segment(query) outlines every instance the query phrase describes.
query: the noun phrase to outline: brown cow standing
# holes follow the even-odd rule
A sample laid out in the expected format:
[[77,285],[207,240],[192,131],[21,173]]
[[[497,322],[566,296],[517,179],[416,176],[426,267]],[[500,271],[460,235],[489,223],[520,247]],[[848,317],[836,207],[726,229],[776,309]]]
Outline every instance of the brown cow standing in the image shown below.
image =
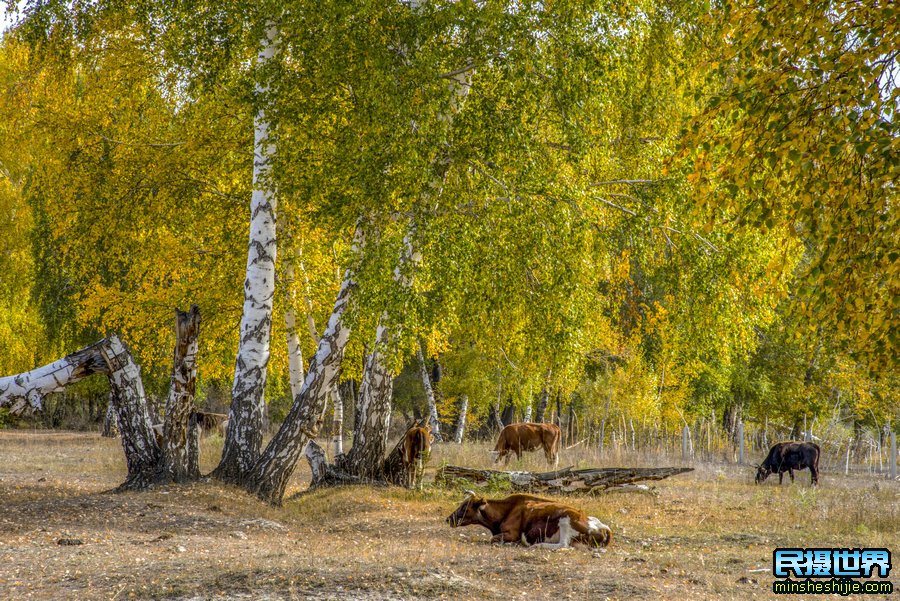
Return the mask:
[[401,454],[407,487],[420,487],[424,470],[424,465],[430,454],[432,438],[430,425],[426,426],[413,426],[406,433],[401,448]]
[[559,427],[553,424],[535,423],[518,423],[505,426],[499,436],[495,449],[492,454],[495,464],[504,458],[508,464],[510,453],[514,452],[517,459],[521,459],[521,452],[526,451],[532,451],[543,448],[548,463],[557,466],[558,462],[558,450],[561,437],[561,432]]
[[520,543],[527,545],[536,545],[544,548],[557,549],[570,547],[572,542],[580,542],[592,546],[608,546],[612,537],[610,528],[598,519],[570,506],[527,494],[515,494],[502,499],[491,500],[482,498],[471,491],[466,491],[466,495],[461,505],[445,521],[454,527],[476,524],[489,529],[493,535],[492,542]]

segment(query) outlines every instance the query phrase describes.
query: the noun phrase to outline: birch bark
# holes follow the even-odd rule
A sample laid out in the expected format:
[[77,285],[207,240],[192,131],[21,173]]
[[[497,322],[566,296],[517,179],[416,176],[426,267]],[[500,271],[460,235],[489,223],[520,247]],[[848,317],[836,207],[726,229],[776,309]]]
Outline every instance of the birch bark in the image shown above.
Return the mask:
[[467,414],[468,402],[468,395],[461,395],[460,400],[459,414],[458,416],[454,440],[455,444],[462,444],[464,435]]
[[24,373],[0,378],[0,407],[9,407],[12,414],[19,414],[28,410],[41,411],[43,397],[51,393],[64,391],[65,387],[95,373],[109,373],[100,349],[107,343],[105,339],[49,364]]
[[542,390],[537,406],[535,421],[539,423],[543,423],[545,418],[546,410],[548,404],[549,392],[546,386]]
[[337,457],[343,453],[343,399],[340,391],[340,387],[336,386],[332,391],[333,411],[332,435],[333,451],[334,457]]
[[[142,489],[158,481],[163,470],[163,452],[156,439],[139,368],[127,347],[117,335],[113,334],[94,344],[47,365],[22,374],[0,378],[0,406],[11,406],[13,411],[21,412],[27,408],[40,409],[43,396],[52,392],[58,392],[92,374],[105,374],[110,383],[110,404],[114,410],[126,459],[128,473],[125,481],[117,489],[122,490]],[[176,345],[173,390],[169,398],[177,410],[167,411],[167,422],[180,423],[184,412],[189,416],[193,390],[192,379],[196,372],[196,338],[191,342]],[[199,325],[199,315],[194,311],[188,315],[188,321],[195,318],[194,327]],[[178,433],[177,425],[170,425],[168,431]],[[187,436],[183,436],[180,445],[183,450]],[[185,455],[183,465],[189,465],[189,458]]]
[[126,481],[119,486],[119,490],[143,489],[155,480],[161,455],[153,430],[139,369],[130,352],[117,335],[113,334],[100,347],[100,351],[107,366],[113,405],[116,411],[128,470]]
[[285,267],[285,294],[286,298],[285,323],[288,351],[289,375],[292,401],[300,393],[304,379],[304,365],[299,336],[296,325],[294,282],[295,278],[294,260],[289,259]]
[[[254,118],[255,138],[250,230],[239,347],[237,353],[230,411],[222,457],[212,476],[228,481],[241,482],[258,458],[262,439],[262,426],[265,400],[264,395],[268,364],[275,276],[276,242],[276,196],[268,181],[270,160],[276,150],[269,138],[269,123],[262,107]],[[274,57],[280,32],[274,23],[269,23],[257,60],[257,67],[262,67]],[[258,83],[255,89],[259,97],[264,96],[268,89],[265,85]]]
[[438,442],[442,441],[434,391],[431,382],[424,356],[420,347],[417,351],[417,355],[420,369],[420,373],[427,401],[429,414],[429,422],[431,426],[433,441]]
[[169,481],[182,482],[199,478],[199,472],[195,462],[190,461],[189,427],[194,403],[200,321],[200,315],[198,305],[192,305],[188,313],[176,309],[176,342],[173,355],[173,368],[169,395],[166,403],[164,425],[163,429],[165,444],[159,481],[165,482]]
[[[282,500],[287,482],[293,472],[307,442],[315,437],[321,424],[328,393],[336,388],[343,354],[350,332],[343,322],[352,289],[355,285],[353,270],[347,269],[331,315],[325,331],[319,340],[316,353],[311,362],[302,387],[282,425],[254,465],[244,482],[244,487],[270,503],[279,504]],[[353,247],[358,255],[364,245],[363,228],[358,224]]]
[[382,466],[387,444],[387,435],[390,421],[393,375],[384,363],[382,350],[388,343],[388,329],[382,322],[377,329],[375,349],[367,358],[362,382],[359,393],[359,408],[354,425],[353,445],[342,466],[350,474],[365,479],[380,479],[382,471]]

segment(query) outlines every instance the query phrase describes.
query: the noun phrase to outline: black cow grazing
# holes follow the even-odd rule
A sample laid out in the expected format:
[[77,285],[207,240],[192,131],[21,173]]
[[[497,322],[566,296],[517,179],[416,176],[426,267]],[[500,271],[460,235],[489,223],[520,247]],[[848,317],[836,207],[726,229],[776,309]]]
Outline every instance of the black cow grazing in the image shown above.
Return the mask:
[[759,467],[756,476],[756,484],[762,483],[771,473],[778,473],[780,485],[783,480],[783,472],[789,472],[792,483],[794,479],[793,469],[799,470],[809,468],[811,472],[811,484],[814,486],[818,484],[818,464],[821,450],[817,444],[810,442],[781,442],[772,446],[767,457]]

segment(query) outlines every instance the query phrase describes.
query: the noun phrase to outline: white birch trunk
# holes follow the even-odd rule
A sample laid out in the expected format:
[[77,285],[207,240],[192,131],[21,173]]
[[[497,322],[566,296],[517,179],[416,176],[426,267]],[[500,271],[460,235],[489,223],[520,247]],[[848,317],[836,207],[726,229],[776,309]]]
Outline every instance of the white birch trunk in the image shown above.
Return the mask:
[[464,435],[467,414],[468,402],[468,395],[461,395],[460,400],[459,414],[458,416],[454,440],[455,444],[462,444]]
[[116,414],[111,399],[110,399],[107,405],[107,408],[105,414],[103,426],[101,434],[104,437],[115,438],[118,434],[118,427],[116,421]]
[[42,411],[42,398],[48,394],[63,391],[65,387],[95,373],[108,373],[100,348],[107,343],[105,339],[49,364],[24,373],[0,378],[0,407],[10,407],[11,414],[19,414],[28,411]]
[[545,386],[542,390],[537,407],[535,421],[542,424],[545,420],[546,414],[546,409],[548,404],[549,394],[549,389]]
[[332,392],[333,408],[332,440],[334,457],[337,457],[343,453],[343,400],[341,395],[339,386],[335,386]]
[[190,312],[186,313],[176,309],[176,342],[173,354],[173,368],[169,395],[166,404],[163,430],[165,443],[160,477],[159,482],[182,482],[199,478],[197,463],[188,457],[191,451],[189,438],[190,420],[193,413],[199,344],[200,313],[197,305],[192,305]]
[[[287,482],[293,472],[307,442],[315,436],[321,423],[328,393],[336,388],[343,354],[350,332],[343,322],[343,317],[348,305],[351,291],[355,284],[352,268],[347,270],[326,329],[319,341],[316,353],[312,360],[302,387],[281,427],[258,459],[245,481],[245,486],[261,498],[271,503],[279,504],[282,500]],[[364,243],[362,227],[358,224],[354,244],[356,254],[360,253]]]
[[[276,196],[269,182],[270,160],[276,150],[269,139],[269,124],[264,110],[260,109],[254,119],[255,137],[250,229],[243,308],[230,411],[222,457],[213,475],[221,479],[239,482],[243,479],[258,458],[262,439],[262,428],[265,398],[264,393],[268,365],[275,277],[276,239]],[[261,68],[273,58],[278,43],[279,31],[273,23],[269,23],[257,61],[257,67]],[[267,86],[257,83],[256,94],[262,98],[267,91]]]
[[112,400],[118,416],[118,422],[128,470],[127,480],[119,487],[120,490],[145,488],[156,479],[161,453],[155,437],[147,405],[139,368],[125,345],[114,333],[105,340],[106,344],[102,345],[100,349],[108,369]]
[[[317,345],[320,337],[315,322],[313,314],[313,307],[311,298],[309,278],[302,258],[302,249],[298,247],[296,258],[304,278],[304,300],[307,316],[307,324],[310,336]],[[336,279],[342,278],[339,269],[336,275]]]
[[18,412],[27,408],[40,409],[43,396],[52,392],[58,392],[92,374],[105,374],[110,383],[110,403],[114,410],[126,459],[128,474],[124,483],[119,486],[119,490],[142,489],[157,481],[160,477],[162,452],[156,440],[139,369],[126,345],[113,333],[108,337],[52,363],[26,373],[0,378],[0,406],[9,406]]
[[288,352],[289,376],[292,402],[300,392],[304,377],[304,366],[300,341],[296,325],[295,303],[296,297],[294,290],[295,273],[293,259],[288,259],[285,268],[285,285],[286,307],[284,315],[287,340]]
[[429,422],[431,426],[433,441],[438,442],[442,441],[440,430],[440,424],[436,405],[436,401],[430,378],[422,349],[418,348],[417,355],[420,369],[420,373],[427,402],[429,415]]
[[[387,445],[387,435],[390,422],[393,375],[385,365],[381,349],[388,345],[388,328],[380,322],[377,329],[374,351],[367,357],[359,393],[359,408],[354,425],[353,445],[343,467],[352,475],[366,479],[377,479],[381,477],[381,470]],[[387,318],[383,314],[382,323]]]

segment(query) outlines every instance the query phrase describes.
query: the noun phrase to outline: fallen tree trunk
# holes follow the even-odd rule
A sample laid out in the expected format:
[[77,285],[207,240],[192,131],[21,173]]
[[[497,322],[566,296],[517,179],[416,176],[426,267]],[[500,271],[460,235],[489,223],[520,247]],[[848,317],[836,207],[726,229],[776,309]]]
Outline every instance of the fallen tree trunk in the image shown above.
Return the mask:
[[25,373],[0,378],[0,407],[10,406],[15,413],[28,409],[41,410],[43,396],[59,391],[93,374],[103,374],[108,378],[110,387],[110,408],[106,421],[116,423],[121,436],[128,472],[126,479],[116,490],[134,490],[146,488],[153,484],[196,479],[199,475],[199,434],[196,420],[191,420],[196,372],[197,338],[199,325],[199,310],[194,305],[189,313],[177,312],[176,330],[177,334],[171,390],[166,410],[166,420],[162,430],[162,448],[157,440],[147,403],[139,367],[124,342],[115,333],[50,364]]
[[676,475],[692,471],[694,468],[676,467],[644,468],[602,468],[574,469],[570,467],[550,472],[534,473],[521,471],[515,472],[476,469],[458,466],[448,465],[440,468],[435,475],[435,483],[445,483],[455,480],[467,480],[475,483],[502,482],[508,483],[513,490],[525,490],[552,493],[570,493],[577,492],[588,493],[648,480],[660,480]]
[[43,397],[51,393],[62,392],[65,387],[93,374],[110,374],[101,349],[108,344],[108,339],[102,339],[96,343],[49,364],[24,373],[0,378],[0,407],[9,407],[12,414],[19,414],[28,411],[41,411]]

